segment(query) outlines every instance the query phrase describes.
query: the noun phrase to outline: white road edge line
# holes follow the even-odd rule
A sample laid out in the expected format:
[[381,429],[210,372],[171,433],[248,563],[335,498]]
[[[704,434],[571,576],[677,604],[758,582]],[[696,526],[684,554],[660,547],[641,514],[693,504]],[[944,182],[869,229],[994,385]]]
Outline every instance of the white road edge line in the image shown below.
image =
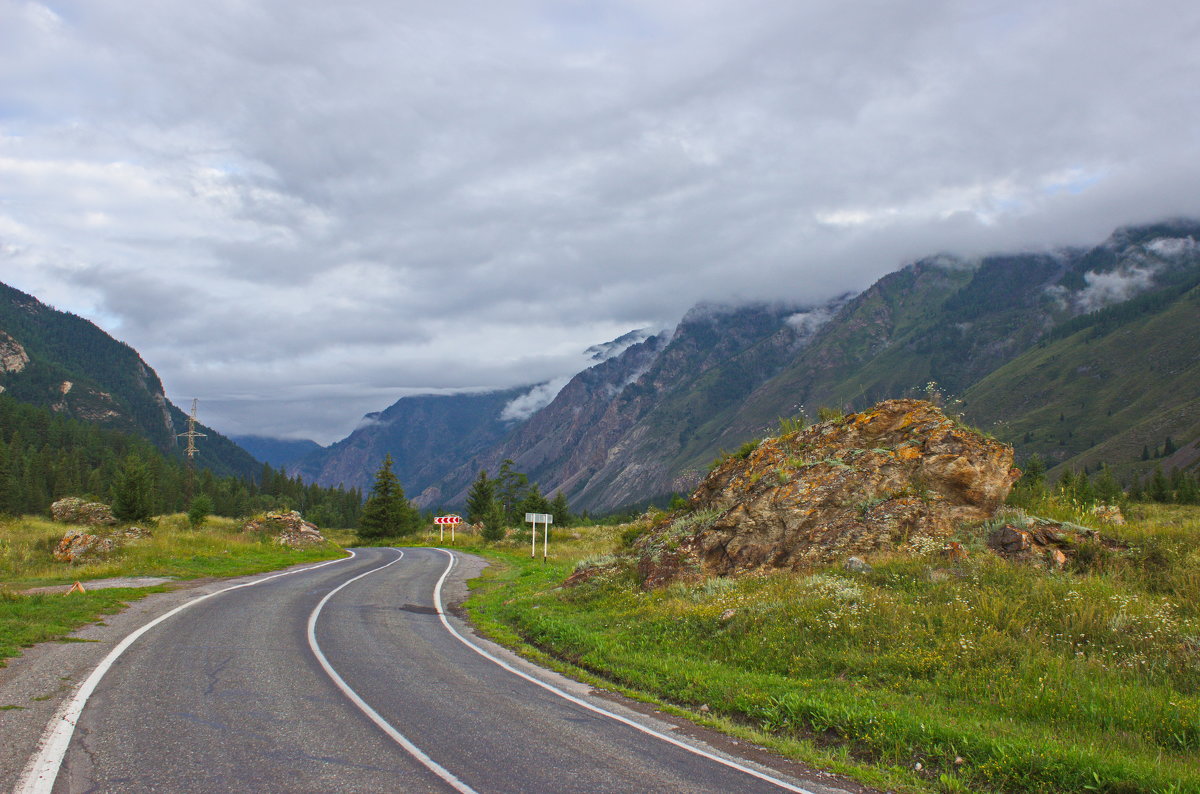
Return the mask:
[[317,620],[325,604],[340,590],[359,579],[395,564],[404,557],[404,552],[398,550],[399,556],[390,562],[361,574],[350,579],[328,593],[319,603],[310,615],[307,626],[307,637],[309,646],[320,665],[333,682],[352,703],[378,727],[412,756],[458,792],[465,794],[477,794],[474,790],[428,756],[387,721],[355,692],[334,669],[321,650],[316,640],[315,631]]
[[49,794],[53,788],[82,710],[98,684],[117,659],[138,639],[155,626],[182,611],[210,598],[233,590],[254,586],[280,577],[308,571],[353,559],[357,555],[349,549],[350,556],[291,571],[275,574],[250,582],[232,586],[193,599],[167,612],[130,633],[106,656],[78,688],[73,697],[60,708],[48,724],[39,742],[41,749],[27,764],[13,794]]
[[454,628],[445,617],[441,595],[443,584],[456,562],[455,554],[445,549],[437,548],[450,557],[448,565],[435,586],[434,599],[438,615],[444,627],[461,642],[480,655],[512,673],[583,708],[626,725],[646,734],[697,755],[711,760],[797,794],[815,794],[815,792],[799,787],[736,762],[711,753],[662,733],[635,721],[585,701],[516,668],[472,642]]

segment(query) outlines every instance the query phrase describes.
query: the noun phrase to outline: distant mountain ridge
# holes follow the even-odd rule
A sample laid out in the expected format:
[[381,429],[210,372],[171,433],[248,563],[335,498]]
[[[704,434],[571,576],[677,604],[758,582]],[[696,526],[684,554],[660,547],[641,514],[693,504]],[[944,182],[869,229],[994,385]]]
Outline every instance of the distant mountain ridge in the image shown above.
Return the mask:
[[391,454],[395,462],[394,470],[410,498],[437,481],[454,465],[447,462],[466,460],[508,435],[514,423],[501,417],[505,406],[530,390],[529,386],[490,392],[443,395],[423,395],[404,397],[382,412],[368,414],[348,437],[289,464],[287,468],[290,474],[303,476],[306,481],[369,489],[375,473],[386,454]]
[[279,439],[254,435],[234,435],[231,439],[255,458],[280,469],[322,449],[322,445],[310,440]]
[[[143,436],[165,453],[178,453],[177,434],[186,430],[187,415],[166,398],[159,377],[131,346],[117,340],[89,321],[43,304],[33,296],[0,283],[0,389],[19,401],[52,409],[56,413],[109,428]],[[199,445],[197,464],[219,475],[254,476],[262,465],[235,443],[205,425],[198,426],[207,436]]]
[[[606,510],[692,488],[712,457],[753,437],[772,433],[778,418],[827,406],[859,410],[885,398],[922,395],[929,383],[963,399],[967,418],[1017,446],[1019,456],[1038,451],[1056,465],[1126,464],[1132,449],[1163,435],[1183,444],[1200,436],[1200,378],[1194,376],[1200,336],[1196,306],[1200,269],[1200,221],[1184,219],[1119,229],[1099,246],[1033,253],[999,254],[970,260],[946,254],[924,258],[885,276],[861,293],[817,306],[701,304],[690,310],[673,331],[616,340],[593,351],[621,351],[574,376],[549,403],[522,421],[503,422],[499,414],[519,390],[503,393],[405,398],[387,410],[388,430],[362,427],[353,434],[355,454],[327,452],[325,469],[299,469],[326,484],[360,476],[389,450],[409,475],[401,481],[423,506],[460,505],[475,474],[510,459],[549,493],[562,489],[578,509]],[[1081,378],[1105,361],[1104,388],[1072,397]],[[472,406],[470,421],[450,421],[459,398]],[[417,441],[426,423],[440,428],[438,445]],[[1112,404],[1117,395],[1136,408],[1123,413]],[[1109,393],[1108,404],[1092,398]]]

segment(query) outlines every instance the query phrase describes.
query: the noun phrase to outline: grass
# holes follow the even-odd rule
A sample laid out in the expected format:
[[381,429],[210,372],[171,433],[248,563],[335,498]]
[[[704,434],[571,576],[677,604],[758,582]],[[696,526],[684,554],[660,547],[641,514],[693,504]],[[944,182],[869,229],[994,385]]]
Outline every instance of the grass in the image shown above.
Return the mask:
[[[0,663],[34,643],[63,638],[76,628],[121,610],[129,601],[164,588],[117,588],[74,593],[67,598],[57,592],[49,594],[26,594],[21,591],[37,587],[63,585],[108,577],[159,576],[183,579],[239,576],[277,569],[300,563],[336,558],[344,552],[334,541],[320,547],[298,550],[274,544],[268,535],[240,533],[241,522],[211,516],[200,529],[193,530],[182,515],[160,517],[151,528],[152,537],[131,541],[103,559],[77,563],[64,563],[53,560],[53,549],[69,527],[37,517],[0,520]],[[344,541],[344,533],[334,533],[333,537]]]
[[[467,607],[476,621],[494,636],[590,678],[686,709],[711,708],[704,718],[799,759],[853,775],[868,784],[908,791],[1038,791],[1175,792],[1200,790],[1200,510],[1175,506],[1135,506],[1127,526],[1105,530],[1132,544],[1129,552],[1089,558],[1059,573],[1003,561],[982,550],[985,527],[964,528],[958,538],[972,553],[966,561],[950,564],[934,548],[872,557],[870,573],[850,574],[835,566],[794,574],[711,580],[644,593],[630,565],[614,563],[627,527],[581,529],[551,540],[552,562],[531,561],[514,540],[483,550],[496,564],[478,581]],[[591,557],[607,564],[604,573],[568,590],[559,586],[580,560]],[[1090,517],[1068,505],[1043,504],[1054,517],[1087,525]]]

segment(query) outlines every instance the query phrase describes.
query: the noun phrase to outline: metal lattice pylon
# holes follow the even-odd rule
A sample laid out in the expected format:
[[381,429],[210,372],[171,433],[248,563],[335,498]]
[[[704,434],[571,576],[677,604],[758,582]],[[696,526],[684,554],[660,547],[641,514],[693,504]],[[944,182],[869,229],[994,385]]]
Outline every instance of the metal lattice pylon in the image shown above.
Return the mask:
[[187,446],[184,451],[191,463],[197,451],[195,444],[195,439],[206,437],[206,434],[201,433],[196,430],[198,400],[194,398],[190,415],[188,418],[188,429],[186,433],[177,434],[177,437],[182,437],[187,438]]

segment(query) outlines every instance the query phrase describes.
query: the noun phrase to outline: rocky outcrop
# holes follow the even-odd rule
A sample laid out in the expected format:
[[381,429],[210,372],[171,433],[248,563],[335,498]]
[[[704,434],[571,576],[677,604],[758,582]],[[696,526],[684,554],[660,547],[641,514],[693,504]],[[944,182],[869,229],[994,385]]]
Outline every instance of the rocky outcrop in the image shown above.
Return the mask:
[[300,548],[324,544],[326,540],[316,525],[304,520],[298,511],[270,512],[251,519],[242,528],[242,532],[258,532],[274,535],[274,542],[279,545],[283,545],[293,548]]
[[1013,561],[1045,565],[1050,568],[1061,568],[1083,556],[1093,557],[1102,550],[1108,552],[1123,551],[1129,548],[1127,544],[1104,535],[1093,529],[1039,518],[1029,518],[1020,524],[1006,523],[994,529],[989,535],[987,542],[990,549],[999,555]]
[[66,497],[53,503],[50,509],[52,520],[63,523],[89,525],[111,525],[116,523],[109,506],[101,503],[89,502],[77,497]]
[[882,550],[927,545],[947,537],[960,522],[988,519],[1003,502],[1020,472],[1012,467],[1013,449],[958,423],[924,400],[890,400],[865,411],[773,439],[723,461],[696,489],[686,513],[670,515],[637,543],[640,579],[650,587],[678,578],[736,574],[772,569],[797,569]]
[[30,359],[23,346],[7,333],[0,331],[0,373],[18,373],[24,370]]
[[119,541],[114,537],[89,533],[82,530],[69,530],[57,545],[53,552],[54,558],[61,562],[79,562],[87,559],[104,556],[119,547]]
[[91,533],[81,529],[69,530],[59,542],[53,552],[54,558],[61,562],[83,562],[104,557],[132,541],[151,537],[151,531],[133,525],[122,530],[108,530],[101,533]]

